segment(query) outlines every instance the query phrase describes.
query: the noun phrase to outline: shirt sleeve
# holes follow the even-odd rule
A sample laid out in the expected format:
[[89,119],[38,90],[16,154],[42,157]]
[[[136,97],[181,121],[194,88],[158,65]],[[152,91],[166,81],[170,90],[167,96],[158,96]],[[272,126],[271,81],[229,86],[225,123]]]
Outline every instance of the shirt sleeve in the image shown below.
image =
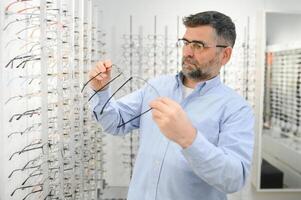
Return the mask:
[[[93,112],[95,118],[101,125],[104,131],[111,134],[116,135],[123,135],[139,127],[140,121],[140,117],[130,122],[123,126],[119,127],[118,126],[132,119],[141,113],[141,109],[143,101],[143,89],[140,89],[117,100],[113,98],[109,99],[111,95],[111,89],[109,88],[99,92],[91,99],[90,103],[90,107]],[[103,112],[101,112],[103,108]]]
[[250,106],[247,105],[242,107],[227,117],[222,123],[220,128],[219,139],[217,146],[208,141],[206,137],[199,131],[192,145],[181,151],[194,172],[205,181],[219,190],[228,193],[235,192],[242,188],[246,181],[247,176],[250,172],[254,141],[253,127],[254,125],[254,118],[252,110]]

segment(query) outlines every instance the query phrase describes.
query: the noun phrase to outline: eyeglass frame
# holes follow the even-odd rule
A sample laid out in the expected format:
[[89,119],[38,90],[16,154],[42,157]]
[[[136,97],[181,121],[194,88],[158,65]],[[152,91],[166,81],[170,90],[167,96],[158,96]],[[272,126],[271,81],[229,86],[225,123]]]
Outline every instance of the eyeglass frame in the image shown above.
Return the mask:
[[[213,48],[217,47],[222,48],[226,48],[230,46],[226,45],[216,45],[210,46],[206,44],[202,41],[195,40],[189,41],[188,39],[184,38],[179,38],[177,42],[177,47],[186,47],[191,44],[192,44],[191,48],[193,51],[193,52],[197,51],[201,52],[202,51],[206,48]],[[183,42],[183,45],[180,45],[180,42]]]
[[[149,83],[145,80],[140,77],[136,76],[130,76],[116,91],[112,94],[104,104],[100,112],[100,115],[103,114],[105,107],[118,91],[119,91],[130,81],[134,78],[138,78],[138,79],[142,80],[149,86],[160,96],[160,95],[156,88]],[[123,73],[121,70],[118,75],[113,78],[99,89],[95,91],[94,90],[94,94],[88,99],[88,102],[99,92],[101,91],[123,74]],[[140,117],[146,113],[152,110],[152,108],[149,108],[138,115],[129,120],[118,125],[117,128],[120,128],[124,126],[130,122]],[[104,72],[100,72],[94,76],[84,84],[81,90],[82,93],[84,89],[88,84],[90,82],[98,76],[102,76],[100,75]],[[115,66],[117,66],[114,64],[110,67]],[[119,68],[116,69],[120,70]]]

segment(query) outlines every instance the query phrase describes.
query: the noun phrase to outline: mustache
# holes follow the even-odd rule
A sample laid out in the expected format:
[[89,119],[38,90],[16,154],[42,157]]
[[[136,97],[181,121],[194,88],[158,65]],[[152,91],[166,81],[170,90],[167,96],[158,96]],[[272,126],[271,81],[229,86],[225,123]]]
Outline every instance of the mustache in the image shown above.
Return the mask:
[[198,65],[198,62],[196,60],[189,57],[183,57],[182,60],[182,64],[187,63],[194,65]]

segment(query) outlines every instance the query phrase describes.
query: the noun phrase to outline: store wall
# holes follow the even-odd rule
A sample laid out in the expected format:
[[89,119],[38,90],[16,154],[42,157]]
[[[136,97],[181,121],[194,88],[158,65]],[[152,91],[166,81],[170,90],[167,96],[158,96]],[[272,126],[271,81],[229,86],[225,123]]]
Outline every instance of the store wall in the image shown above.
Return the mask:
[[[195,13],[208,10],[216,10],[224,13],[232,17],[237,26],[238,32],[242,30],[243,25],[245,25],[247,16],[255,17],[256,13],[255,11],[261,7],[263,3],[259,0],[249,1],[242,3],[238,0],[231,0],[227,1],[217,0],[212,1],[200,0],[189,0],[185,1],[177,0],[163,0],[165,1],[157,0],[150,1],[132,0],[121,1],[117,0],[113,0],[109,1],[105,1],[103,6],[104,10],[104,18],[105,22],[104,25],[109,33],[113,29],[117,37],[116,39],[119,41],[118,35],[129,33],[129,16],[132,15],[133,19],[134,32],[138,33],[138,27],[143,25],[144,33],[153,33],[153,24],[154,16],[157,15],[157,25],[158,29],[157,32],[163,34],[165,24],[169,27],[170,31],[175,33],[177,21],[175,17],[180,16],[180,37],[184,32],[184,28],[181,21],[182,17]],[[107,56],[118,61],[115,50],[115,44],[111,45],[112,43],[111,35],[108,34],[108,41],[109,43],[108,48],[110,54]],[[239,9],[235,8],[239,5]],[[241,13],[245,13],[242,17]]]
[[298,13],[300,14],[294,13],[290,14],[282,13],[269,13],[267,16],[267,45],[280,44],[286,44],[289,42],[293,43],[297,42],[301,42],[301,12]]

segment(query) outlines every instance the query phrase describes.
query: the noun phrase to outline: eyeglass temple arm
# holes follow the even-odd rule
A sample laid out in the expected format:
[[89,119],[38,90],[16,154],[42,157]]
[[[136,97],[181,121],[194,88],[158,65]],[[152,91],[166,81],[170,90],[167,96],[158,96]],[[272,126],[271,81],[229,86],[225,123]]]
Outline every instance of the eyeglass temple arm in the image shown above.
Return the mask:
[[114,96],[120,89],[126,85],[129,81],[133,79],[133,77],[131,77],[123,83],[110,97],[105,103],[102,108],[100,112],[100,114],[104,114],[103,113],[105,107]]
[[[98,74],[92,77],[89,81],[84,84],[82,89],[81,90],[82,93],[84,89],[88,84],[90,82],[95,78],[102,73],[104,72],[99,72]],[[110,67],[117,66],[113,64],[112,64]]]
[[116,127],[119,128],[120,128],[130,122],[138,118],[144,114],[150,111],[151,110],[153,109],[151,108],[149,108],[149,109],[143,112],[137,116],[121,124]]
[[89,101],[100,91],[107,86],[116,79],[122,75],[122,73],[120,73],[120,74],[116,76],[116,77],[111,80],[106,84],[96,91],[88,100]]
[[96,73],[98,74],[94,76],[88,81],[84,84],[81,90],[82,93],[84,89],[89,83],[90,82],[95,78],[100,75],[101,76],[100,74],[104,73],[102,72],[98,72],[100,73]]

